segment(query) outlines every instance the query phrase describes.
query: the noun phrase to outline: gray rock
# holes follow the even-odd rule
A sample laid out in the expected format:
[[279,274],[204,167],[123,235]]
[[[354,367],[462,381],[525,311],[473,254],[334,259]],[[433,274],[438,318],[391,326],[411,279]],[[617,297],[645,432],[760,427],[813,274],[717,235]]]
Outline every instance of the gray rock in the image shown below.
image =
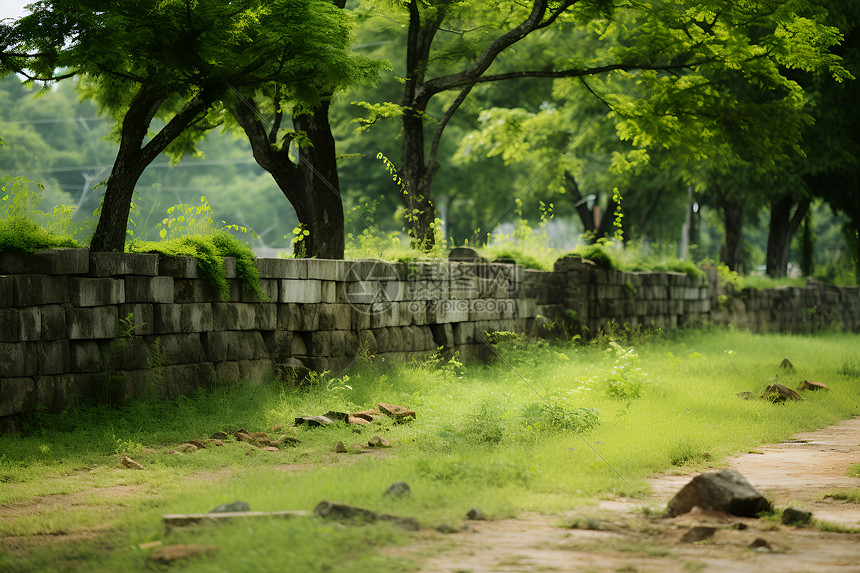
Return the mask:
[[327,519],[365,523],[370,523],[378,521],[391,522],[396,526],[409,531],[417,531],[420,527],[418,521],[410,517],[401,517],[383,514],[378,514],[370,510],[336,502],[322,501],[314,508],[313,513],[318,516]]
[[345,412],[329,411],[323,416],[331,420],[340,422],[347,423],[349,419],[349,414]]
[[784,358],[780,365],[783,370],[790,371],[788,372],[794,371],[794,366],[791,361],[787,358]]
[[403,481],[399,481],[392,484],[388,487],[384,494],[385,496],[398,497],[402,497],[411,494],[411,488],[407,483]]
[[435,528],[438,532],[449,534],[458,533],[460,530],[446,523],[443,523]]
[[759,492],[739,473],[733,470],[722,470],[700,474],[695,477],[687,484],[669,501],[668,508],[670,516],[676,516],[690,511],[693,507],[697,506],[705,510],[720,511],[738,516],[755,517],[759,512],[772,510],[772,504]]
[[307,424],[310,427],[317,427],[330,425],[335,422],[329,418],[325,416],[304,416],[295,418],[294,425],[298,426]]
[[479,508],[473,508],[468,511],[466,515],[466,519],[471,520],[480,521],[484,521],[487,519],[485,515]]
[[241,512],[245,512],[250,511],[249,503],[239,500],[231,503],[221,504],[213,509],[208,513],[218,513]]
[[716,527],[702,526],[693,526],[683,535],[680,541],[684,543],[693,543],[705,540],[713,537],[716,531]]
[[785,509],[782,515],[781,521],[783,525],[801,526],[810,523],[812,520],[812,513],[810,512],[792,507]]

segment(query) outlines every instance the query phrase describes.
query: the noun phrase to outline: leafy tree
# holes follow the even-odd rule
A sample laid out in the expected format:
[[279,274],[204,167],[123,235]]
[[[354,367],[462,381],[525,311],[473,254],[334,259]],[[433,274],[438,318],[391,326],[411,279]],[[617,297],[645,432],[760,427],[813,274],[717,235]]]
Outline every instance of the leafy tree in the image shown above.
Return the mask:
[[[146,167],[161,153],[167,150],[176,160],[194,148],[194,142],[221,119],[210,112],[214,104],[232,92],[276,82],[291,86],[291,95],[300,101],[315,102],[320,86],[336,85],[349,53],[342,49],[350,30],[346,16],[331,3],[320,0],[236,0],[228,3],[185,0],[120,0],[111,4],[110,11],[94,0],[48,0],[29,6],[32,12],[4,31],[2,66],[4,72],[19,72],[32,80],[52,82],[77,75],[86,79],[87,93],[116,118],[120,146],[107,184],[102,211],[90,248],[97,251],[124,250],[128,216],[134,188]],[[150,133],[154,117],[166,122],[156,133]]]

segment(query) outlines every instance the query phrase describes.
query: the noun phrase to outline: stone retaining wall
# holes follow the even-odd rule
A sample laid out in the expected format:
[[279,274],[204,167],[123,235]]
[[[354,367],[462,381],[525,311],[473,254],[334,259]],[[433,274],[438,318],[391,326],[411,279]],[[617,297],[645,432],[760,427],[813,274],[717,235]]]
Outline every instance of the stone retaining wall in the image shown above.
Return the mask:
[[258,259],[261,287],[268,300],[260,300],[239,281],[232,258],[225,263],[231,300],[221,301],[216,290],[199,275],[195,259],[147,254],[95,253],[73,249],[44,251],[34,255],[0,254],[0,418],[43,408],[58,411],[76,397],[116,400],[151,392],[175,397],[211,380],[257,379],[275,372],[338,371],[352,364],[360,354],[392,362],[427,357],[441,347],[448,354],[458,350],[463,358],[484,358],[492,352],[485,342],[486,331],[512,331],[541,337],[596,333],[609,322],[665,328],[729,323],[759,331],[805,332],[832,325],[860,330],[860,291],[813,282],[804,287],[745,292],[733,297],[720,293],[712,281],[676,273],[630,273],[601,269],[577,258],[561,259],[552,272],[533,271],[514,265],[467,262],[413,263],[280,259]]

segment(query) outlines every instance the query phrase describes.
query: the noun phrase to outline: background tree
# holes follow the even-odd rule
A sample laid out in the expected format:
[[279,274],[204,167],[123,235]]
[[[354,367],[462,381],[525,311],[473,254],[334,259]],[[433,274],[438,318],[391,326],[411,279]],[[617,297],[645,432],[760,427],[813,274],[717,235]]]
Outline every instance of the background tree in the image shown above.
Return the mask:
[[[229,3],[199,3],[188,0],[116,2],[105,12],[100,3],[87,0],[51,0],[32,5],[33,13],[17,22],[4,47],[4,68],[38,80],[55,81],[78,74],[87,80],[88,94],[118,120],[120,144],[106,188],[104,204],[91,246],[94,251],[124,250],[128,214],[134,189],[144,169],[165,149],[177,159],[193,148],[193,142],[214,125],[209,108],[230,91],[275,81],[293,86],[293,95],[311,102],[318,97],[318,86],[336,85],[341,62],[350,58],[349,53],[336,47],[345,45],[350,30],[345,15],[332,4],[318,0],[283,0],[272,2],[241,0]],[[165,124],[157,133],[149,134],[154,117],[164,118]]]

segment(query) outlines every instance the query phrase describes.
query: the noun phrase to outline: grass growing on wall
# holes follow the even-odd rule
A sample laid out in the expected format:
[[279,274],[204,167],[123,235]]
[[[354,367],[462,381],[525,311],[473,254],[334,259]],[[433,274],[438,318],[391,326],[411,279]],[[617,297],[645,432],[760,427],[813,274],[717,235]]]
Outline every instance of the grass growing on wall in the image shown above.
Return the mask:
[[46,248],[77,248],[82,245],[69,236],[57,234],[46,230],[35,223],[25,219],[16,218],[0,219],[0,252],[11,250],[17,250],[31,253]]
[[[831,334],[809,337],[709,331],[691,332],[621,344],[606,338],[588,346],[511,342],[501,343],[496,364],[485,365],[433,360],[385,369],[360,361],[358,367],[339,377],[323,376],[302,390],[290,389],[275,381],[261,385],[217,387],[178,400],[130,403],[120,409],[78,408],[57,416],[42,416],[25,436],[0,436],[0,506],[21,502],[35,495],[66,494],[82,496],[83,503],[1,520],[0,536],[84,532],[109,524],[90,541],[22,553],[0,553],[0,566],[37,571],[60,557],[71,569],[143,567],[144,551],[105,551],[105,547],[131,547],[147,541],[213,543],[222,547],[216,560],[195,563],[194,570],[274,570],[286,561],[309,564],[316,554],[320,571],[345,561],[336,551],[341,543],[355,559],[397,571],[415,566],[377,555],[374,548],[410,539],[389,528],[342,528],[321,522],[260,522],[174,532],[165,538],[158,520],[162,513],[204,512],[219,504],[242,498],[255,510],[311,509],[323,499],[349,503],[387,513],[417,517],[425,527],[457,522],[474,505],[495,518],[527,511],[558,512],[609,494],[639,495],[647,490],[646,478],[654,472],[695,470],[722,463],[726,456],[860,414],[860,378],[841,374],[841,364],[860,341],[859,335]],[[263,452],[240,442],[177,456],[162,453],[187,439],[207,437],[216,431],[270,431],[275,424],[290,426],[295,415],[364,409],[382,401],[406,405],[419,413],[412,423],[381,422],[372,428],[336,427],[295,430],[301,445],[278,452]],[[830,392],[805,394],[802,402],[783,405],[737,397],[741,391],[760,395],[773,376],[792,388],[806,378],[828,384]],[[335,442],[365,442],[376,433],[391,441],[393,448],[372,454],[333,454]],[[397,501],[381,495],[391,482],[408,481],[413,494]],[[118,499],[99,495],[97,487],[133,485],[132,493]],[[116,463],[125,452],[148,468],[144,471],[125,470]],[[786,374],[778,364],[789,357],[797,371]]]

